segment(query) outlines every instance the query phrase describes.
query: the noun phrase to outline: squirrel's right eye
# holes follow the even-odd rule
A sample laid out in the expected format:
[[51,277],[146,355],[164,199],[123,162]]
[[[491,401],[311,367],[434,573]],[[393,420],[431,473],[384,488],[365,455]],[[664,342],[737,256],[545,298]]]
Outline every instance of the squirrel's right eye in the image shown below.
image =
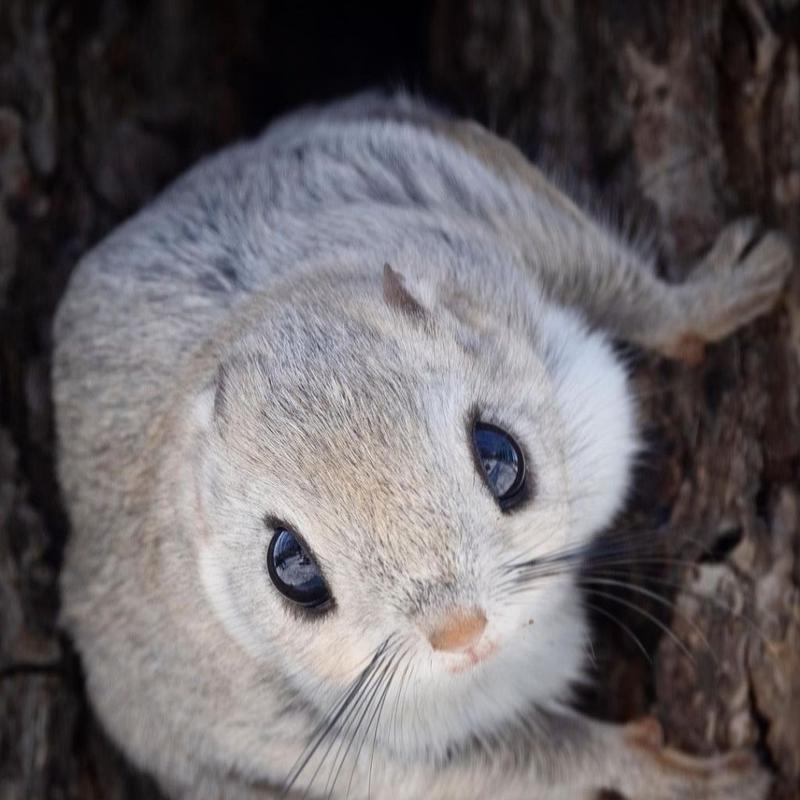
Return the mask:
[[307,608],[322,610],[332,601],[332,596],[319,568],[297,535],[286,527],[276,526],[274,535],[268,548],[267,559],[268,572],[273,583],[280,593],[289,600]]

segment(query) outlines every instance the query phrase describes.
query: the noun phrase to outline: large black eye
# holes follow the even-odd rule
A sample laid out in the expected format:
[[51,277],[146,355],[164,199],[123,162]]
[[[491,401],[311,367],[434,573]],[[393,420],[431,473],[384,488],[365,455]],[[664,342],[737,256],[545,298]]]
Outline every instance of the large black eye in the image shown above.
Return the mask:
[[267,556],[267,563],[269,574],[275,586],[287,599],[306,607],[320,609],[331,601],[331,594],[318,566],[308,553],[298,537],[291,531],[284,527],[277,526],[269,546]]
[[475,422],[472,433],[475,451],[486,482],[503,510],[508,509],[526,497],[525,486],[525,465],[522,451],[512,437],[501,429],[491,424]]

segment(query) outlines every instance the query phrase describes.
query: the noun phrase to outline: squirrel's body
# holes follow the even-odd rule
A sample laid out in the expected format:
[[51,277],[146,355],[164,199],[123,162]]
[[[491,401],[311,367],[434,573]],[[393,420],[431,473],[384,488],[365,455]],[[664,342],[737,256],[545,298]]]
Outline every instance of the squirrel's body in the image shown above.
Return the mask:
[[[719,338],[771,306],[789,267],[783,240],[769,234],[732,270],[754,235],[748,223],[732,228],[688,286],[668,287],[630,246],[583,214],[513,148],[475,125],[451,119],[407,98],[369,95],[281,120],[254,142],[239,144],[201,163],[95,249],[79,266],[57,316],[54,375],[61,477],[73,527],[63,577],[64,619],[84,659],[90,697],[120,747],[176,796],[274,797],[288,780],[314,796],[417,798],[579,798],[603,786],[661,797],[760,797],[765,781],[750,764],[686,760],[649,740],[647,730],[599,725],[564,709],[569,688],[583,670],[586,632],[577,589],[567,574],[518,599],[504,598],[497,572],[514,557],[585,545],[621,506],[636,441],[633,406],[622,368],[601,331],[675,356],[694,352],[700,342]],[[461,439],[467,414],[513,429],[531,463],[531,500],[517,513],[496,515]],[[266,549],[277,520],[304,536],[332,589],[336,608],[319,618],[286,606],[266,575]],[[466,608],[487,627],[467,662],[438,652],[441,629],[429,626]],[[334,709],[354,686],[362,704],[336,718]],[[304,765],[304,748],[324,733],[322,745]],[[466,625],[448,628],[446,651]]]

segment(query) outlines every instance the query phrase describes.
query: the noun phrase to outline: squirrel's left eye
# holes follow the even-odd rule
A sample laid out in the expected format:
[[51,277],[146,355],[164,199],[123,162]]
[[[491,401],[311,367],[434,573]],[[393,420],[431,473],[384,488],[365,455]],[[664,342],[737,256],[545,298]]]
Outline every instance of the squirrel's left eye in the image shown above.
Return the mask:
[[507,432],[496,426],[478,421],[474,424],[472,435],[476,455],[488,487],[503,510],[508,510],[526,497],[525,489],[526,472],[523,454],[519,446]]
[[288,528],[278,525],[269,546],[267,556],[267,566],[270,577],[277,590],[288,599],[304,607],[322,610],[330,605],[332,598],[327,584],[319,568],[297,535]]

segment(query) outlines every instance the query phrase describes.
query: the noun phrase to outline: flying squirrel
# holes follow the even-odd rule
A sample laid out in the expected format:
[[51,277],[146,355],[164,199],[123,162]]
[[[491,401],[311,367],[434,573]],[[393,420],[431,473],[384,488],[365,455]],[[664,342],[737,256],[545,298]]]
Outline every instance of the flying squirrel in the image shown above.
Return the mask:
[[660,279],[653,259],[578,206],[506,140],[405,94],[368,94],[283,117],[258,137],[206,158],[81,259],[57,313],[53,375],[60,480],[72,526],[62,574],[63,621],[82,657],[90,700],[112,739],[173,798],[389,798],[393,800],[589,800],[605,789],[648,800],[756,800],[767,795],[768,775],[748,752],[696,758],[665,746],[657,723],[648,719],[621,725],[590,719],[571,707],[571,688],[586,676],[589,629],[576,577],[586,553],[624,503],[639,445],[635,399],[614,340],[687,360],[773,307],[792,265],[786,240],[746,219],[731,224],[683,284]]

